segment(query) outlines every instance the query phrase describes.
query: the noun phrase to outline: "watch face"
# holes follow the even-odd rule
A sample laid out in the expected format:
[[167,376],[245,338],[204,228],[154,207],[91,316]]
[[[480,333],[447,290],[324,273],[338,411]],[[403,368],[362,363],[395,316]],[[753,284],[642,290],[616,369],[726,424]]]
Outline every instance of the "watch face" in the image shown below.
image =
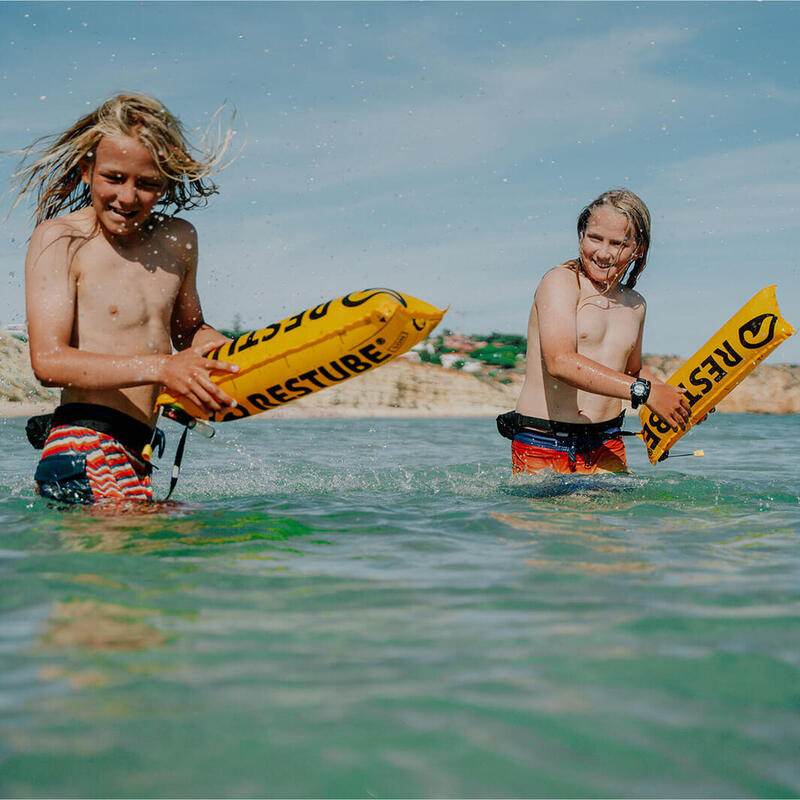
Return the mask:
[[642,383],[638,382],[634,382],[631,388],[631,392],[638,397],[643,397],[647,391],[646,386]]

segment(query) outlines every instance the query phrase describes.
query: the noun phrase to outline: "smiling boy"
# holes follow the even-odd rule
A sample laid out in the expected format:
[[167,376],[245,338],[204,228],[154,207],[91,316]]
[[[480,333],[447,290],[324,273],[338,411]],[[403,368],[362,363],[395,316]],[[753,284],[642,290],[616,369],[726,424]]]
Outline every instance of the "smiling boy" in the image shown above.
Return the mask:
[[214,411],[235,402],[211,381],[211,371],[231,372],[237,367],[202,357],[228,339],[204,322],[197,290],[197,238],[193,226],[184,220],[155,213],[156,205],[189,208],[217,190],[208,179],[224,148],[200,161],[191,156],[178,121],[158,101],[144,95],[126,94],[111,98],[35,154],[37,158],[19,170],[20,193],[37,190],[37,222],[26,257],[26,298],[31,360],[36,377],[46,385],[64,387],[35,477],[42,495],[66,502],[90,503],[107,498],[151,499],[150,468],[141,458],[142,447],[153,437],[154,401],[162,386]]
[[529,320],[526,378],[515,411],[497,420],[512,441],[512,465],[514,472],[535,472],[546,468],[567,473],[627,472],[625,449],[621,438],[622,400],[630,399],[634,408],[644,404],[675,428],[684,426],[690,410],[683,390],[666,384],[642,367],[642,338],[646,305],[643,297],[633,288],[646,263],[650,240],[650,213],[641,199],[627,189],[606,191],[583,210],[578,219],[579,257],[547,271],[536,290]]

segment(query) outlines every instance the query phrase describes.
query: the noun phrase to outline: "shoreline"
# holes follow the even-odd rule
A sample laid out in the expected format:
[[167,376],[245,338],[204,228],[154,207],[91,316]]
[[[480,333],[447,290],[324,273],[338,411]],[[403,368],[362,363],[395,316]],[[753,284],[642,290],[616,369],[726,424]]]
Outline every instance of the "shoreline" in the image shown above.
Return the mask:
[[[270,418],[284,420],[347,419],[493,419],[498,415],[513,408],[507,408],[491,412],[464,410],[460,412],[442,412],[414,409],[356,409],[294,410],[290,408],[279,408],[248,418],[252,420]],[[51,404],[1,401],[0,406],[0,419],[16,419],[51,413],[55,409],[57,404]],[[724,415],[751,414],[761,416],[788,416],[800,414],[800,410],[777,413],[761,411],[743,411],[721,408],[715,413]],[[626,405],[626,411],[630,413],[630,407]]]
[[[343,418],[347,419],[408,418],[493,418],[515,407],[524,381],[524,374],[518,370],[476,375],[400,357],[381,367],[269,411],[264,415],[283,419]],[[43,387],[36,381],[30,366],[27,344],[12,337],[0,334],[0,418],[14,418],[49,413],[59,404],[60,390]],[[800,365],[761,365],[717,406],[719,413],[800,414]],[[660,378],[665,379],[684,362],[679,357],[645,356],[644,364]]]

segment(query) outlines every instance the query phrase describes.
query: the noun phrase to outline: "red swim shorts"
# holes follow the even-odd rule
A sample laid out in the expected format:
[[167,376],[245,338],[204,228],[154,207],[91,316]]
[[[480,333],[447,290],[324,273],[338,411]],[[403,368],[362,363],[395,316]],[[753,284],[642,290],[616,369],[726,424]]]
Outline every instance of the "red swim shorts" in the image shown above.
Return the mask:
[[512,473],[534,473],[544,469],[550,469],[560,473],[575,474],[623,473],[628,471],[624,444],[620,436],[614,436],[589,449],[570,452],[569,448],[562,446],[544,446],[522,442],[515,438],[512,442]]

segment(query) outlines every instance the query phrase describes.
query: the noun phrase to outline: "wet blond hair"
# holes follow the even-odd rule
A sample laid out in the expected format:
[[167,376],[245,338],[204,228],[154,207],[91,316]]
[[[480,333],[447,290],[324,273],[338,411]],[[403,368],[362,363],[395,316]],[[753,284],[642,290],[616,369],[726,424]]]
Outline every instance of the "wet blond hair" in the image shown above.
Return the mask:
[[[628,222],[628,234],[633,236],[639,252],[633,262],[624,285],[628,288],[634,288],[638,278],[645,267],[650,244],[651,228],[651,216],[646,204],[633,192],[625,188],[617,188],[606,191],[586,206],[581,212],[577,221],[577,230],[579,239],[583,238],[591,215],[597,209],[603,206],[608,206],[625,216]],[[581,260],[577,258],[565,263],[577,271],[582,269]]]
[[20,152],[23,156],[12,179],[16,190],[15,207],[28,192],[35,192],[36,202],[35,214],[36,223],[91,205],[91,188],[81,180],[81,164],[93,161],[97,144],[103,136],[135,136],[147,147],[165,181],[165,189],[159,201],[161,210],[183,210],[206,204],[209,196],[219,191],[210,177],[229,165],[224,159],[234,133],[231,122],[223,132],[219,121],[222,107],[215,113],[203,139],[204,150],[193,155],[194,148],[188,143],[181,122],[155,98],[139,93],[127,92],[111,96],[95,110],[80,119],[64,132],[42,137]]

